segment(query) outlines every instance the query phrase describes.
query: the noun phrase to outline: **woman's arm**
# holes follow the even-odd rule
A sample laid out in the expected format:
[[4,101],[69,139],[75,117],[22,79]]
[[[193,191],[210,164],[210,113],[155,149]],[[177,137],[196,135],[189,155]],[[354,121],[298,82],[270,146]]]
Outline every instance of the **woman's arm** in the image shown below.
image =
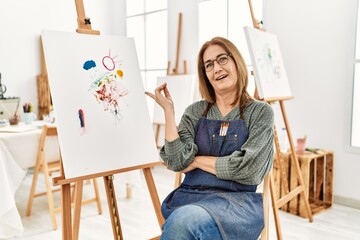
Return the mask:
[[167,141],[165,138],[165,144],[160,150],[160,156],[168,166],[171,169],[178,172],[182,171],[185,169],[193,162],[198,151],[198,147],[195,143],[195,131],[196,125],[198,121],[205,109],[207,105],[207,103],[203,101],[199,101],[194,103],[187,107],[183,115],[179,124],[178,131],[179,137],[173,141]]
[[215,175],[216,173],[216,163],[217,157],[211,156],[196,156],[193,162],[185,169],[180,172],[185,173],[186,173],[198,168],[202,170]]
[[273,151],[274,153],[273,145],[274,135],[273,130],[274,120],[273,111],[270,105],[263,102],[261,103],[257,103],[251,108],[246,110],[244,114],[245,120],[247,123],[249,131],[249,136],[247,141],[243,145],[240,151],[236,151],[231,155],[217,158],[215,166],[216,168],[216,175],[218,178],[236,181],[243,184],[254,185],[260,184],[264,176],[270,171],[273,160]]
[[152,98],[163,108],[165,117],[165,144],[160,150],[160,156],[169,168],[175,171],[181,171],[188,167],[192,163],[197,152],[198,148],[194,142],[195,134],[195,127],[198,120],[205,108],[207,104],[203,101],[198,102],[191,105],[185,110],[179,125],[179,129],[176,128],[174,105],[170,94],[166,86],[166,83],[165,83],[156,88],[154,94],[147,92],[144,93]]
[[165,139],[168,141],[172,141],[178,138],[179,137],[175,121],[175,115],[174,104],[172,100],[170,92],[169,92],[167,87],[167,83],[164,83],[155,89],[154,94],[153,94],[149,92],[145,92],[145,94],[152,98],[162,107],[164,111],[165,121]]

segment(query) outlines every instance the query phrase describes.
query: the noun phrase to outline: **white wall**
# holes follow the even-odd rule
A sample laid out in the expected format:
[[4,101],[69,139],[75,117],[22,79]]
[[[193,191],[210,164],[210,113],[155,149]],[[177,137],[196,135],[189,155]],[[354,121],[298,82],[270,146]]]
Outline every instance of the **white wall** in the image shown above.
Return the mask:
[[[1,0],[0,3],[0,71],[2,74],[2,84],[7,86],[6,97],[14,96],[21,97],[21,103],[25,102],[32,102],[35,106],[34,110],[37,112],[37,93],[36,76],[41,73],[40,52],[40,42],[39,37],[42,29],[48,29],[75,32],[77,25],[77,20],[75,1],[53,0]],[[84,1],[85,12],[92,22],[92,28],[95,30],[100,30],[101,34],[125,35],[125,0],[89,1]]]
[[291,1],[275,0],[266,0],[264,4],[264,23],[267,31],[275,33],[278,37],[285,65],[294,99],[285,102],[286,109],[292,133],[294,138],[307,134],[307,145],[334,151],[334,187],[335,201],[360,206],[360,189],[358,185],[360,181],[360,153],[348,149],[351,109],[353,48],[355,42],[356,0],[335,0],[331,1],[325,0],[295,0]]

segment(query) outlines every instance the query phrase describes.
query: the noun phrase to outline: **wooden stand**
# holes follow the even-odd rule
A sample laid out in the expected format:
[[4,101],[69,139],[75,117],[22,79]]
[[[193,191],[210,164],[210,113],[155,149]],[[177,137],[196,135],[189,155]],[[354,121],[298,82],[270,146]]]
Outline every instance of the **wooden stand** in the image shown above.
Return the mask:
[[[302,176],[304,180],[305,187],[312,214],[317,214],[331,207],[333,200],[333,152],[322,151],[316,153],[306,152],[303,154],[299,155],[297,160],[299,163]],[[289,153],[282,153],[281,155],[286,175],[286,178],[290,184],[290,188],[296,187],[297,181],[296,168],[292,162],[293,162]],[[306,218],[307,214],[306,207],[301,196],[298,196],[291,200],[288,204],[283,206],[281,209],[290,213],[296,215]],[[276,194],[281,197],[284,193],[280,187],[281,185],[279,177],[280,173],[278,165],[274,165],[274,179]]]
[[[288,139],[290,144],[290,153],[292,161],[294,168],[294,176],[293,180],[294,186],[289,187],[289,183],[288,182],[284,164],[282,160],[279,142],[277,133],[276,126],[274,126],[275,140],[275,150],[276,156],[275,160],[279,168],[280,173],[279,177],[281,182],[281,188],[284,194],[281,198],[275,197],[276,193],[273,176],[270,177],[270,186],[272,201],[274,217],[275,218],[276,230],[278,239],[282,239],[282,235],[281,230],[278,212],[279,207],[280,208],[299,195],[301,196],[304,205],[306,210],[307,216],[310,222],[313,222],[312,214],[308,200],[306,192],[305,186],[301,172],[299,163],[297,160],[297,154],[293,143],[289,125],[285,110],[284,104],[283,100],[278,100],[280,105],[283,118],[287,132]],[[270,101],[273,102],[274,100]]]
[[[151,168],[161,164],[159,162],[152,163],[115,170],[71,179],[66,179],[63,169],[61,167],[61,173],[59,177],[53,179],[54,185],[61,185],[62,205],[62,239],[67,240],[78,239],[80,219],[81,205],[83,181],[93,178],[102,177],[104,181],[112,227],[113,229],[113,235],[115,240],[122,240],[123,238],[119,215],[113,182],[113,175],[120,173],[137,170],[143,170],[144,175],[158,221],[160,229],[164,222],[161,212],[160,206],[160,202],[151,172]],[[91,29],[91,24],[90,19],[85,17],[85,12],[82,0],[75,0],[78,19],[78,27],[77,32],[87,34],[95,34],[99,36],[100,32]],[[77,188],[75,198],[74,223],[72,223],[71,210],[71,196],[70,189],[71,183],[76,183]]]
[[52,105],[50,91],[48,80],[47,70],[45,62],[41,38],[40,40],[40,44],[41,64],[41,74],[37,76],[37,85],[38,105],[38,115],[40,120],[44,114],[49,114],[52,109]]
[[[298,155],[301,167],[302,176],[304,180],[306,191],[310,205],[311,210],[312,214],[316,214],[325,210],[332,206],[333,198],[333,152],[320,152],[318,153],[306,153],[302,155]],[[307,217],[305,205],[301,198],[299,204],[299,215],[302,217]]]
[[[274,132],[275,152],[276,156],[275,159],[279,168],[279,176],[284,194],[281,198],[275,196],[276,192],[273,175],[270,173],[270,187],[273,210],[276,228],[277,237],[279,240],[282,239],[281,227],[280,224],[278,210],[280,208],[296,197],[300,194],[302,200],[308,217],[310,222],[313,222],[312,214],[308,200],[304,182],[300,169],[299,163],[297,160],[297,156],[293,142],[288,121],[285,110],[284,101],[291,98],[275,98],[271,99],[261,99],[269,103],[279,102],[280,108],[287,132],[288,139],[290,144],[290,152],[293,163],[295,167],[295,182],[297,183],[294,188],[290,189],[286,174],[284,169],[284,165],[282,161],[280,147],[275,124],[274,127]],[[251,0],[248,0],[250,10],[253,23],[253,27],[258,29],[264,31],[259,24],[259,22],[255,19],[252,7]],[[254,95],[258,98],[257,88]]]
[[[176,59],[175,68],[174,68],[172,73],[170,73],[170,61],[168,61],[167,74],[168,75],[174,75],[183,74],[181,73],[179,71],[179,67],[178,69],[179,61],[179,56],[181,39],[182,27],[182,13],[179,13],[178,24],[178,29],[177,44],[176,55]],[[184,71],[183,75],[184,74],[187,74],[187,70],[186,61],[185,59],[183,63]]]

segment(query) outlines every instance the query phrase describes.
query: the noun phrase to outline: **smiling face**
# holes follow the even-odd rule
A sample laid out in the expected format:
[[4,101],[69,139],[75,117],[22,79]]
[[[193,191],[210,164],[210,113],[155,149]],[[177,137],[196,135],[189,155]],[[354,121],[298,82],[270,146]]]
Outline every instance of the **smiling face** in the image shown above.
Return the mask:
[[[238,79],[237,78],[237,72],[235,63],[231,56],[228,56],[228,53],[219,45],[210,45],[205,51],[203,55],[203,59],[204,65],[209,71],[206,71],[206,75],[210,83],[215,91],[216,95],[220,95],[232,93],[236,94],[236,88]],[[211,69],[211,64],[213,65],[213,69],[209,70],[209,64]],[[228,61],[225,60],[226,56],[228,59]]]

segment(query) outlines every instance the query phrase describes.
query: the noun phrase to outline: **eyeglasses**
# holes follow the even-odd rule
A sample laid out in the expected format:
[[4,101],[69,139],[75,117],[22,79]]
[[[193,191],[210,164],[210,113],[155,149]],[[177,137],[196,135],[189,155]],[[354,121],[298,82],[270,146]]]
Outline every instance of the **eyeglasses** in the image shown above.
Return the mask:
[[204,63],[204,68],[206,72],[212,71],[214,68],[214,64],[215,60],[220,66],[222,66],[228,63],[229,57],[231,57],[231,54],[222,54],[218,56],[217,55],[216,59],[212,60],[208,60],[208,61]]

